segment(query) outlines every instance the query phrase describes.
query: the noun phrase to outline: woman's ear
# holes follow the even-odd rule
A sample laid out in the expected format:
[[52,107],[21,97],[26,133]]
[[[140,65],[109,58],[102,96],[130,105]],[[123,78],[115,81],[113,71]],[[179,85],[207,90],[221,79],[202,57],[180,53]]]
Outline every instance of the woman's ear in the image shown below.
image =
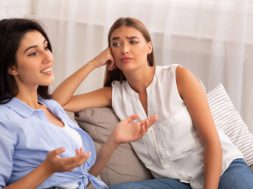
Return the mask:
[[13,76],[17,75],[17,71],[16,66],[12,66],[8,68],[8,73]]
[[150,40],[147,44],[148,51],[147,49],[147,54],[151,54],[153,49],[152,42]]

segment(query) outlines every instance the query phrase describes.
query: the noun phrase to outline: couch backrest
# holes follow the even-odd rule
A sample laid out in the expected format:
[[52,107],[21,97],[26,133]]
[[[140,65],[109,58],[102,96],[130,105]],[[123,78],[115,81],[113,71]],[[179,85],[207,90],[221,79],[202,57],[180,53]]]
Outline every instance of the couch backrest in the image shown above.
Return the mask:
[[[119,146],[113,154],[109,161],[107,165],[100,175],[102,180],[109,185],[125,182],[135,181],[139,181],[148,179],[153,178],[150,172],[142,163],[136,155],[129,143],[126,143]],[[93,139],[97,150],[101,147],[101,146],[107,139],[111,133],[114,127],[119,121],[118,117],[115,114],[111,108],[91,108],[82,111],[76,114],[75,117],[76,120],[82,129],[83,128],[86,132],[88,132]]]

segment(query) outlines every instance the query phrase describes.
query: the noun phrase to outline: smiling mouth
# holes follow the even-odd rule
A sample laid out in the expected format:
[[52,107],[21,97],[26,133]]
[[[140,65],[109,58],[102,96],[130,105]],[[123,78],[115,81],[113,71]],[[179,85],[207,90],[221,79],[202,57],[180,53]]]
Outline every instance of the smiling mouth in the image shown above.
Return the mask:
[[51,67],[46,69],[45,69],[41,71],[42,74],[51,75],[52,73],[52,68]]

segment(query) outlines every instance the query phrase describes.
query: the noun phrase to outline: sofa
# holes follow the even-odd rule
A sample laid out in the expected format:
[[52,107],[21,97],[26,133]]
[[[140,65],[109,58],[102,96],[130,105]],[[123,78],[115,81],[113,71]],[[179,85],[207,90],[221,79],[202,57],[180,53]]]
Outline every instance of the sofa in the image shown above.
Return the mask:
[[[247,163],[253,172],[253,134],[249,131],[247,126],[235,108],[225,89],[221,83],[207,94],[210,109],[217,127],[222,129],[228,136],[236,147],[242,152]],[[153,178],[150,172],[142,163],[138,158],[129,143],[127,143],[119,146],[114,153],[100,175],[100,178],[109,185],[132,181],[139,181]],[[101,147],[101,145],[105,142],[112,131],[114,126],[120,121],[111,108],[105,107],[103,108],[91,108],[83,110],[75,114],[75,119],[81,128],[88,132],[93,139],[97,150]]]

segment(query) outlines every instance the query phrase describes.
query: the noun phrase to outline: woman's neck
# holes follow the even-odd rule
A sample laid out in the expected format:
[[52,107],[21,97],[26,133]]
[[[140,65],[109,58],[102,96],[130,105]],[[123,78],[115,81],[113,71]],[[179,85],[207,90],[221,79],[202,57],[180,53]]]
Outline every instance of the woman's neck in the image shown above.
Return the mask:
[[17,98],[25,103],[29,106],[34,109],[38,109],[42,106],[38,103],[38,95],[37,90],[35,91],[31,91],[27,92],[29,91],[23,92],[25,91],[20,90],[16,96],[16,98]]
[[153,80],[154,75],[155,71],[155,66],[151,67],[149,66],[145,66],[147,67],[134,71],[136,72],[131,71],[130,73],[124,73],[125,76],[128,82],[132,89],[136,91],[138,93],[140,93],[147,90],[145,89],[150,85]]

